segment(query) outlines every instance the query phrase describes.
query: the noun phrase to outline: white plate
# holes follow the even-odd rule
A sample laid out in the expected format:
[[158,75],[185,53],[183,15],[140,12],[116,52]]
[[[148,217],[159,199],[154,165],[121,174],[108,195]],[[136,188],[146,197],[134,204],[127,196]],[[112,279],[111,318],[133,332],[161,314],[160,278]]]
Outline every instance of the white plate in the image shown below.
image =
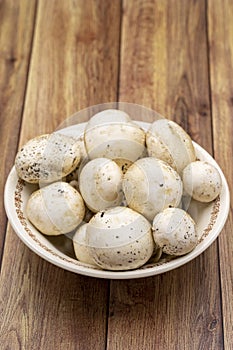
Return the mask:
[[[220,195],[214,202],[207,204],[192,201],[189,208],[190,213],[196,222],[199,239],[199,243],[193,251],[186,255],[170,260],[163,260],[158,263],[150,264],[149,263],[138,269],[129,271],[121,271],[117,272],[101,270],[82,263],[75,259],[73,254],[71,241],[67,236],[49,237],[43,235],[32,226],[25,216],[25,207],[30,194],[37,188],[37,186],[26,183],[18,178],[15,168],[13,167],[6,182],[4,199],[6,212],[13,229],[24,243],[37,254],[46,260],[64,269],[84,275],[100,278],[121,279],[140,278],[159,274],[176,268],[187,263],[199,255],[209,247],[217,237],[222,229],[228,216],[230,200],[228,186],[225,178],[220,168],[213,158],[200,146],[193,142],[197,156],[201,160],[205,160],[214,165],[219,171],[222,178],[222,190]],[[81,135],[85,127],[86,123],[80,123],[58,131],[67,135],[76,136]],[[143,128],[147,129],[150,123],[138,122]]]

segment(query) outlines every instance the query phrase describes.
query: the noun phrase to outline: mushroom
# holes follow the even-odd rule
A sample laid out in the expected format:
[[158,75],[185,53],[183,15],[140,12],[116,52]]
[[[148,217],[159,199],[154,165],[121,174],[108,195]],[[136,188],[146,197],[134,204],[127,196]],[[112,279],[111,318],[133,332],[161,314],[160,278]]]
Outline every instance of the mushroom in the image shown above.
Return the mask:
[[75,233],[73,237],[73,243],[75,254],[78,260],[84,263],[95,265],[95,264],[89,252],[89,248],[86,242],[86,232],[88,223],[87,225],[87,223],[80,226]]
[[15,162],[15,166],[18,176],[27,182],[32,183],[40,183],[38,182],[48,183],[60,180],[75,169],[80,160],[80,153],[78,144],[75,139],[58,133],[54,133],[50,135],[48,134],[36,137],[27,142],[19,151],[16,156]]
[[124,175],[122,185],[128,206],[145,216],[148,220],[152,220],[157,213],[170,206],[173,207],[177,207],[180,203],[182,195],[182,190],[183,188],[181,179],[176,171],[163,161],[150,157],[137,160],[127,171]]
[[126,162],[130,161],[133,162],[141,156],[145,148],[145,134],[144,130],[131,120],[129,116],[124,111],[109,109],[96,114],[88,122],[85,130],[84,139],[87,152],[90,158],[91,159],[103,157],[115,160],[122,159]]
[[146,263],[150,258],[154,249],[154,243],[151,230],[151,225],[143,216],[129,208],[123,207],[116,207],[98,213],[91,219],[87,226],[86,237],[86,241],[89,247],[91,256],[96,264],[103,269],[114,270],[128,270],[140,267]]
[[122,174],[121,170],[115,162],[109,159],[105,158],[97,158],[87,163],[83,168],[80,174],[79,181],[79,185],[80,191],[85,202],[87,206],[91,211],[96,212],[103,210],[107,208],[119,205],[123,201],[122,184]]
[[197,233],[195,229],[195,224],[193,220],[189,214],[185,211],[181,209],[177,208],[168,208],[163,211],[155,216],[152,227],[154,240],[157,245],[162,248],[163,252],[170,255],[180,256],[188,253],[195,248],[198,242],[198,238]]
[[160,119],[153,122],[146,135],[146,142],[149,156],[157,158],[162,160],[166,162],[176,170],[180,175],[185,167],[196,159],[195,151],[190,136],[186,133],[184,129],[176,123],[167,119]]
[[85,214],[85,208],[83,200],[79,192],[67,183],[63,182],[56,182],[46,186],[32,193],[29,198],[26,209],[26,213],[29,220],[38,230],[47,235],[58,235],[67,233],[75,229],[81,222]]
[[222,185],[221,177],[217,169],[211,164],[207,162],[203,161],[196,161],[189,164],[183,171],[183,183],[185,191],[196,200],[202,202],[211,202],[220,194]]

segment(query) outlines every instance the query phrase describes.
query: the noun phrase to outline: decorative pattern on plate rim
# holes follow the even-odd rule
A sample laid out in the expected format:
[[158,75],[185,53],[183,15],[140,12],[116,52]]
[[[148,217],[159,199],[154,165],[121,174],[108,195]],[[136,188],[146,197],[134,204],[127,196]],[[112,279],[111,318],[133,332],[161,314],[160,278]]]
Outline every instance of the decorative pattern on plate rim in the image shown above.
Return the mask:
[[[19,220],[25,231],[40,247],[54,256],[62,260],[77,266],[87,267],[87,268],[99,270],[98,267],[88,265],[67,257],[63,257],[52,250],[42,243],[40,241],[31,230],[28,226],[28,222],[24,215],[22,208],[22,193],[23,189],[26,184],[24,180],[20,179],[19,178],[15,190],[14,197],[15,209]],[[216,221],[218,214],[220,206],[220,198],[218,197],[215,201],[211,214],[211,218],[206,229],[203,232],[203,234],[199,240],[198,243],[202,242],[212,229]],[[170,256],[161,259],[155,263],[150,263],[150,261],[139,269],[144,269],[151,268],[165,264],[174,259],[175,258]]]
[[198,239],[198,244],[204,240],[208,235],[209,233],[212,229],[216,221],[220,208],[220,196],[218,196],[215,201],[214,204],[213,208],[211,212],[211,217],[208,225],[206,229],[204,229],[203,233],[199,240]]

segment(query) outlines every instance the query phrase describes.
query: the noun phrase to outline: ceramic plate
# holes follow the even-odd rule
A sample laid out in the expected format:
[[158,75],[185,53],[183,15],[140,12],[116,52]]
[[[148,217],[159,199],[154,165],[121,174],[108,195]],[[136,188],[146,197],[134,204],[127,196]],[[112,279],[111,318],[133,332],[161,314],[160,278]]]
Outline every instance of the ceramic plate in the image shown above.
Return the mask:
[[[37,254],[46,260],[64,269],[80,274],[100,278],[121,279],[140,278],[160,274],[178,267],[187,263],[199,255],[209,247],[217,237],[221,231],[227,218],[229,209],[229,192],[226,180],[220,168],[213,158],[200,146],[193,142],[198,159],[207,161],[215,166],[219,171],[222,178],[222,190],[220,196],[213,202],[207,204],[191,201],[188,211],[194,219],[197,225],[197,229],[199,238],[199,242],[195,249],[187,255],[171,259],[167,257],[156,263],[150,262],[138,269],[127,271],[105,271],[80,262],[75,259],[71,240],[68,235],[64,236],[50,237],[43,235],[35,229],[27,219],[25,213],[25,206],[30,195],[38,186],[26,183],[18,178],[15,168],[13,167],[6,182],[4,199],[6,212],[13,229],[24,243]],[[82,123],[59,130],[60,133],[77,137],[83,133],[86,123]],[[138,122],[145,130],[149,127],[149,123]]]

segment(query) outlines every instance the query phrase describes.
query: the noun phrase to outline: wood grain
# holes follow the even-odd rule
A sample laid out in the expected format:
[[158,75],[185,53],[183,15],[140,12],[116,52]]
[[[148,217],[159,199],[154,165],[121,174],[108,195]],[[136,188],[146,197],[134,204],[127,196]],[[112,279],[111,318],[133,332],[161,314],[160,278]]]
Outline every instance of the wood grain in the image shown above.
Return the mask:
[[206,28],[205,3],[201,1],[186,1],[182,0],[176,1],[137,0],[133,2],[125,0],[124,7],[121,53],[120,100],[122,101],[139,103],[152,108],[166,117],[175,120],[191,133],[194,140],[211,152],[211,125],[208,84],[207,39],[205,33]]
[[6,178],[13,164],[18,142],[19,133],[23,108],[23,103],[27,80],[27,75],[31,49],[31,45],[33,34],[36,4],[34,0],[30,1],[24,0],[22,1],[6,0],[0,2],[0,94],[0,157],[1,171],[0,194],[0,261],[1,258],[6,227],[6,218],[3,203],[3,195]]
[[[232,181],[233,169],[232,161],[233,157],[233,120],[232,118],[233,112],[233,24],[231,18],[233,11],[233,1],[220,1],[218,0],[213,2],[209,1],[208,8],[208,23],[210,63],[211,83],[212,114],[213,120],[214,152],[215,158],[225,173],[228,183],[231,195],[231,204],[233,201],[233,185]],[[220,265],[221,277],[221,283],[223,310],[224,339],[225,349],[229,350],[233,348],[232,342],[233,336],[233,241],[232,233],[233,229],[233,210],[231,205],[229,219],[224,229],[219,238]]]
[[[59,1],[59,7],[56,1],[39,0],[37,27],[35,33],[35,44],[33,49],[34,53],[29,76],[28,91],[25,107],[21,138],[23,141],[44,132],[50,132],[57,128],[60,123],[77,111],[89,106],[106,102],[116,101],[118,74],[118,58],[120,15],[120,1],[106,1],[66,0]],[[44,14],[51,15],[50,21]]]
[[[106,308],[108,297],[108,290],[107,281],[89,278],[74,274],[56,267],[41,259],[22,244],[12,231],[8,231],[1,278],[1,297],[0,332],[2,349],[28,349],[32,350],[45,349],[80,349],[89,348],[103,349],[105,342]],[[12,246],[17,253],[12,254]]]
[[[20,145],[35,135],[51,131],[59,125],[65,118],[79,109],[89,105],[116,100],[117,92],[118,62],[119,29],[120,21],[120,1],[114,1],[52,0],[48,1],[42,0],[38,5],[35,34],[20,141]],[[58,268],[41,259],[24,246],[9,227],[7,233],[2,267],[1,286],[1,299],[2,305],[0,325],[1,329],[1,348],[6,349],[72,349],[104,349],[106,334],[106,316],[108,305],[108,281],[88,278],[73,274]]]
[[[177,121],[187,129],[192,137],[208,150],[212,150],[207,51],[206,18],[205,2],[199,1],[154,1],[150,0],[142,1],[138,0],[133,2],[124,1],[124,11],[121,53],[120,96],[121,101],[128,101],[146,105],[156,109],[167,117]],[[202,255],[183,267],[165,274],[146,279],[117,282],[111,281],[110,307],[108,327],[108,349],[144,349],[148,350],[181,349],[223,349],[222,335],[222,326],[221,301],[219,281],[218,252],[216,242]]]
[[[70,115],[86,106],[117,100],[143,104],[180,123],[194,139],[210,152],[214,151],[215,158],[225,172],[232,193],[233,107],[233,26],[232,22],[233,4],[231,0],[202,1],[194,0],[122,0],[123,8],[121,14],[121,0],[19,0],[0,0],[0,121],[1,171],[3,175],[0,190],[1,199],[6,176],[13,162],[20,134],[20,145],[36,135],[52,131]],[[165,274],[144,279],[123,281],[105,281],[73,274],[51,265],[34,254],[22,243],[8,225],[1,269],[0,289],[0,328],[1,350],[33,349],[60,349],[157,350],[169,349],[210,350],[232,350],[233,265],[232,210],[231,206],[230,218],[219,238],[219,245],[215,243],[202,255],[183,267]],[[6,221],[1,202],[0,207],[0,249],[1,253]]]

